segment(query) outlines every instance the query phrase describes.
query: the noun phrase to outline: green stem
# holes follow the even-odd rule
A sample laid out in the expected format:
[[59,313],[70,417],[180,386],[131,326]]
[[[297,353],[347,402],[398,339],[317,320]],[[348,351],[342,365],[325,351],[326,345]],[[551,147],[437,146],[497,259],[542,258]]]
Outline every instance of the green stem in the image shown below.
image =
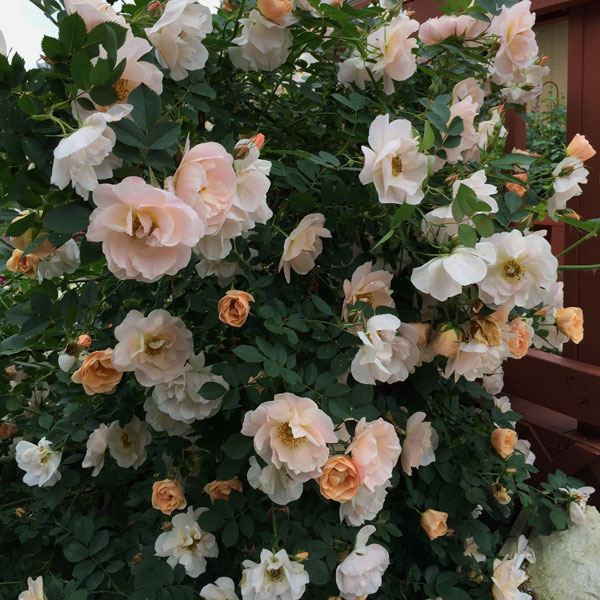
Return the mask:
[[595,264],[593,265],[559,265],[558,268],[560,270],[593,270],[600,269],[600,264]]
[[592,237],[594,237],[598,234],[594,231],[588,233],[570,246],[558,254],[557,259],[565,255],[575,248],[577,247]]

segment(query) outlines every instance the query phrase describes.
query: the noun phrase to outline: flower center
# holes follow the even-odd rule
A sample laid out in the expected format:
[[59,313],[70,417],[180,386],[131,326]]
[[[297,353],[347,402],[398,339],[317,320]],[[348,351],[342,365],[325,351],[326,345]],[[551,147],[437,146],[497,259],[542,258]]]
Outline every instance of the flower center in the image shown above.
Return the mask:
[[166,340],[158,336],[151,336],[145,340],[144,352],[149,355],[154,356],[160,354],[165,348]]
[[364,293],[360,293],[356,295],[356,297],[357,301],[361,301],[369,304],[372,305],[374,301],[374,296],[373,292],[366,292]]
[[397,176],[402,172],[403,166],[402,161],[399,155],[397,155],[392,158],[392,174],[393,176]]
[[133,83],[126,79],[120,79],[112,85],[118,96],[118,103],[125,103],[130,93],[134,90],[136,86],[132,84]]
[[268,579],[272,582],[282,582],[285,578],[284,568],[280,566],[276,569],[266,569],[266,575]]
[[303,444],[306,440],[305,436],[294,437],[293,432],[291,428],[288,423],[282,423],[278,429],[278,435],[281,441],[287,446],[291,448],[296,448]]
[[513,259],[507,259],[503,264],[503,274],[506,279],[519,281],[525,273],[525,267],[520,264],[520,263]]
[[130,447],[132,444],[132,442],[130,441],[126,432],[123,432],[121,435],[121,442],[124,447]]

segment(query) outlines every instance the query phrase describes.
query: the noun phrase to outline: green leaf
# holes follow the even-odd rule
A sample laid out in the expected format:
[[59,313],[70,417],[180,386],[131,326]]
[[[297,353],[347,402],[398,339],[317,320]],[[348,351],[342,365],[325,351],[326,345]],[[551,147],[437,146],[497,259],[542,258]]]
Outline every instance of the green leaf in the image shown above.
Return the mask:
[[71,562],[79,562],[83,560],[88,557],[88,551],[86,547],[82,544],[78,542],[72,542],[64,547],[63,551],[65,558]]
[[119,100],[117,93],[113,87],[109,85],[101,85],[93,87],[90,91],[90,95],[93,101],[97,104],[101,106],[107,106],[111,105],[115,103]]
[[435,134],[433,130],[429,121],[425,121],[424,133],[421,141],[421,145],[420,149],[421,151],[426,150],[432,147],[434,143],[435,139]]
[[84,53],[80,52],[80,53],[75,54],[71,60],[70,72],[74,82],[80,90],[87,90],[90,86],[90,75],[92,71],[92,65],[90,59]]
[[566,528],[567,524],[567,518],[564,509],[560,507],[557,507],[550,511],[549,517],[556,529],[561,530]]
[[53,313],[53,305],[51,300],[46,294],[38,292],[32,292],[30,299],[30,304],[33,311],[35,315],[40,316],[47,317],[51,317]]
[[69,234],[88,229],[90,210],[75,203],[71,203],[52,209],[43,216],[43,223],[51,230],[58,233],[65,233]]
[[213,509],[208,510],[203,512],[199,515],[198,522],[200,528],[206,532],[211,533],[217,531],[223,524],[225,519],[220,513]]
[[177,143],[180,138],[181,132],[181,126],[175,122],[165,121],[158,124],[150,130],[148,137],[148,148],[156,150],[165,149]]
[[59,40],[70,53],[73,53],[83,47],[86,39],[87,33],[85,22],[78,13],[74,13],[63,18],[59,24]]
[[82,579],[86,577],[94,571],[95,567],[95,563],[90,560],[85,560],[87,561],[79,562],[73,569],[73,576],[77,579]]
[[52,60],[59,60],[64,59],[68,55],[68,51],[65,47],[58,39],[47,36],[44,36],[41,43],[42,49],[46,57]]
[[221,540],[225,547],[231,547],[235,545],[239,537],[239,528],[237,522],[234,520],[230,520],[225,526],[222,533]]
[[473,216],[471,220],[472,220],[478,232],[481,237],[489,237],[494,234],[495,230],[493,225],[493,221],[486,215],[478,214]]
[[246,345],[239,345],[234,349],[234,353],[240,358],[246,362],[257,363],[263,362],[265,360],[265,356],[256,348],[252,346]]
[[145,85],[141,84],[128,97],[128,103],[134,106],[131,114],[134,121],[144,130],[149,132],[160,116],[161,110],[161,101],[159,96]]
[[395,231],[395,228],[391,228],[373,247],[372,250],[374,250],[383,244],[390,239],[393,235]]
[[532,164],[536,159],[536,157],[526,155],[517,153],[512,153],[503,156],[502,158],[492,161],[492,166],[501,169],[507,169],[511,168],[515,165],[523,165],[527,166]]
[[212,99],[216,97],[216,93],[214,89],[207,84],[203,82],[198,82],[193,85],[191,89],[192,93]]
[[325,562],[320,560],[313,560],[309,559],[304,565],[310,577],[311,584],[318,585],[324,585],[330,582],[331,577],[331,573]]
[[213,382],[208,382],[202,386],[199,392],[202,397],[208,400],[214,400],[222,397],[227,391],[223,386],[217,383]]
[[448,126],[448,136],[457,136],[463,133],[464,129],[464,125],[461,117],[458,116],[453,119]]
[[108,544],[110,539],[109,532],[105,530],[101,530],[94,534],[89,545],[89,550],[90,554],[96,554],[105,548]]
[[253,445],[252,439],[240,433],[236,433],[229,437],[223,446],[224,453],[231,458],[237,460],[244,458],[250,453]]
[[407,220],[414,212],[417,206],[406,203],[403,203],[395,212],[392,218],[391,224],[392,228],[395,228],[403,222]]
[[464,224],[460,224],[458,228],[458,236],[460,244],[466,247],[474,248],[478,240],[477,234],[476,230],[472,227]]
[[312,295],[312,301],[318,311],[326,315],[333,316],[333,312],[329,304],[317,296]]
[[128,146],[131,146],[142,150],[146,149],[145,137],[143,132],[132,120],[124,119],[120,121],[111,123],[110,126],[114,131],[117,137],[117,141],[118,141]]

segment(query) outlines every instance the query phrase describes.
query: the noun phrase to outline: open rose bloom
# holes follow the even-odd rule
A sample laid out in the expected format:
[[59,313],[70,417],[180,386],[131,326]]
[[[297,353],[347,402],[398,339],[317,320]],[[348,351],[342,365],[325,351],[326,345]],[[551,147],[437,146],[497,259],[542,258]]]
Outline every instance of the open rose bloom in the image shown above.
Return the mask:
[[329,455],[327,444],[337,442],[330,417],[320,410],[315,402],[307,398],[302,398],[290,393],[276,394],[274,400],[263,403],[255,410],[246,413],[241,431],[244,435],[253,436],[255,450],[259,456],[279,469],[285,466],[291,477],[299,482],[320,476]]
[[94,192],[94,202],[97,207],[90,217],[90,224],[86,235],[89,241],[102,242],[109,269],[120,279],[133,279],[147,283],[156,281],[164,275],[174,275],[188,264],[192,249],[204,233],[204,223],[190,207],[177,197],[167,191],[156,189],[137,177],[128,177],[117,185],[105,184],[99,185]]

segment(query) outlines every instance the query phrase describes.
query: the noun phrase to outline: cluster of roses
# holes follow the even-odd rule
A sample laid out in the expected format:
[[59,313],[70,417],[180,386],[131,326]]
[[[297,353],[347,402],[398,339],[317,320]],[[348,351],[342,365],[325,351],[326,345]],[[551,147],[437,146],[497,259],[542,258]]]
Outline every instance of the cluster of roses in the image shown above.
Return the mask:
[[[482,238],[471,246],[461,245],[457,235],[460,225],[471,225],[473,216],[498,212],[497,187],[488,183],[485,168],[451,180],[451,202],[423,214],[422,239],[433,246],[435,258],[413,267],[411,281],[423,297],[422,323],[404,323],[394,314],[377,314],[365,320],[361,306],[395,308],[391,287],[393,273],[365,262],[343,284],[342,318],[361,343],[349,369],[354,381],[370,385],[406,380],[421,363],[446,356],[445,377],[483,378],[489,393],[498,394],[502,388],[500,370],[504,359],[524,357],[531,344],[560,346],[567,338],[579,343],[583,334],[581,309],[562,307],[562,283],[557,281],[557,263],[546,240],[535,232],[504,231]],[[260,135],[237,142],[232,156],[217,142],[204,142],[190,148],[188,142],[178,169],[161,190],[134,176],[115,184],[98,184],[122,163],[112,154],[116,137],[109,124],[131,115],[127,97],[141,82],[160,95],[162,91],[162,71],[141,59],[151,48],[148,41],[135,37],[124,19],[102,0],[65,0],[66,11],[80,13],[89,30],[108,19],[127,28],[127,37],[116,58],[127,62],[116,88],[120,103],[90,112],[73,106],[82,126],[56,146],[51,182],[63,190],[69,184],[85,199],[91,191],[95,205],[86,238],[101,243],[109,268],[117,278],[149,283],[186,268],[194,248],[203,258],[196,268],[201,276],[216,274],[220,280],[235,276],[235,263],[223,264],[236,238],[272,216],[266,201],[271,163],[258,158],[265,139]],[[546,68],[538,57],[529,0],[524,0],[494,16],[490,24],[467,16],[434,18],[419,26],[405,11],[367,35],[368,57],[356,53],[340,65],[339,82],[363,87],[372,78],[392,94],[395,81],[405,81],[416,72],[418,45],[435,45],[454,35],[470,46],[498,44],[490,75],[484,82],[469,77],[454,86],[448,124],[458,116],[463,124],[459,145],[445,148],[445,160],[420,151],[420,139],[408,120],[377,116],[371,125],[359,181],[374,185],[381,204],[424,204],[424,185],[430,173],[449,165],[476,160],[492,138],[505,136],[498,107],[476,124],[490,83],[500,84],[507,100],[525,103],[540,91]],[[405,475],[434,461],[439,437],[423,411],[409,416],[404,431],[383,419],[359,421],[352,432],[343,423],[338,428],[313,400],[284,392],[245,414],[242,433],[253,438],[255,451],[247,475],[248,483],[282,506],[299,498],[307,481],[316,480],[323,497],[338,502],[340,518],[355,528],[375,518],[383,507],[394,468],[399,460]],[[208,382],[230,387],[205,364],[203,353],[194,354],[192,334],[180,318],[158,309],[145,316],[134,309],[115,330],[116,347],[89,353],[77,352],[84,362],[71,376],[89,394],[113,394],[124,372],[133,372],[140,385],[154,389],[143,405],[151,428],[172,435],[189,435],[192,423],[218,412],[223,398],[204,399],[201,388]],[[206,508],[187,507],[181,481],[165,480],[154,484],[152,505],[167,515],[179,510],[155,544],[156,553],[194,578],[206,571],[206,558],[218,556],[217,540],[198,526],[198,517]],[[204,66],[208,55],[201,41],[213,30],[209,9],[191,0],[169,0],[159,21],[145,32],[157,51],[157,60],[177,80]],[[259,0],[228,52],[233,63],[241,69],[273,70],[286,61],[292,39],[287,27],[296,22],[291,1]],[[240,587],[243,599],[300,599],[309,580],[300,556],[291,558],[285,550],[262,549],[259,563],[245,560]],[[101,424],[89,437],[83,465],[100,474],[107,449],[119,466],[137,468],[145,461],[152,434],[136,416],[129,424]],[[336,580],[342,597],[351,600],[377,592],[390,561],[387,549],[367,542],[375,528],[367,524],[358,532],[354,549],[337,567]],[[292,270],[301,276],[311,272],[322,249],[322,239],[332,237],[321,213],[306,215],[285,241],[279,266],[289,284]],[[553,168],[547,201],[549,214],[563,210],[588,177],[583,162],[595,152],[581,135],[568,146],[566,158]],[[16,445],[16,458],[27,485],[51,486],[60,479],[61,454],[45,437],[36,444],[22,440]],[[17,247],[7,268],[33,275],[46,257],[57,257],[51,277],[74,271],[79,263],[61,261],[59,250],[41,245],[22,258]],[[525,574],[519,569],[527,553],[522,549],[495,564],[494,595],[515,593]],[[242,327],[250,309],[251,294],[233,289],[219,303],[219,319],[231,326]],[[517,450],[533,461],[527,442],[517,439],[514,429],[494,429],[489,442],[504,460]],[[436,322],[435,304],[452,298],[468,306],[468,322]],[[431,508],[421,515],[421,526],[431,540],[449,534],[446,513]],[[236,599],[234,582],[222,577],[200,590],[203,598]],[[466,187],[478,203],[476,214],[460,219],[452,207]],[[573,521],[581,516],[590,490],[566,490]],[[239,479],[206,486],[211,497],[241,488]],[[480,560],[477,545],[469,537],[464,552]],[[512,501],[503,486],[493,492],[499,503]],[[30,580],[31,594],[43,594],[41,578]],[[18,243],[26,249],[35,237],[28,231]],[[504,411],[511,409],[507,398],[497,398],[494,403]],[[527,176],[525,165],[517,174],[524,193]],[[465,293],[476,289],[477,302]]]

